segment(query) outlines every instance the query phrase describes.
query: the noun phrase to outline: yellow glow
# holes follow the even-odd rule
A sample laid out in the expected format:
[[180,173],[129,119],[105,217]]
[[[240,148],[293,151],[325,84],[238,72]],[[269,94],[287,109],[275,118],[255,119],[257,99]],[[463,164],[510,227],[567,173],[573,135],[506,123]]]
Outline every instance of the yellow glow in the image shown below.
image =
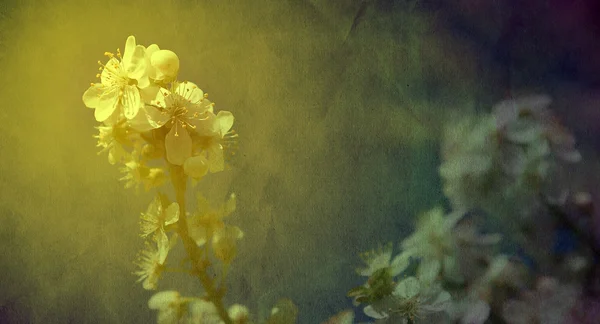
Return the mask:
[[[310,306],[334,296],[338,301],[348,288],[337,281],[340,270],[352,277],[357,253],[378,243],[377,229],[389,228],[390,214],[397,204],[419,211],[429,199],[425,186],[435,184],[435,175],[418,183],[412,170],[427,158],[432,169],[423,172],[435,173],[434,151],[415,155],[413,148],[429,141],[433,133],[416,122],[410,113],[377,84],[372,84],[375,62],[363,48],[376,48],[378,35],[368,30],[356,34],[361,46],[344,43],[359,2],[330,9],[324,2],[307,1],[305,5],[291,5],[285,1],[171,1],[165,0],[119,1],[22,1],[10,8],[1,24],[0,79],[0,174],[3,268],[0,304],[15,308],[13,317],[46,323],[85,322],[110,323],[142,323],[155,321],[155,313],[146,308],[150,294],[135,283],[133,260],[143,244],[138,235],[139,216],[153,198],[152,193],[138,195],[122,187],[118,168],[109,164],[105,154],[97,155],[94,110],[84,107],[81,97],[99,71],[96,61],[124,46],[128,34],[145,46],[155,43],[178,54],[180,61],[179,79],[191,81],[210,94],[216,110],[229,110],[236,116],[234,127],[239,135],[239,149],[228,172],[207,176],[196,188],[219,202],[235,190],[238,208],[229,220],[245,232],[230,271],[228,304],[246,304],[252,313],[268,312],[279,297],[289,297],[299,305],[301,318],[312,324],[311,316],[325,317],[321,310]],[[178,289],[184,294],[196,293],[200,286],[190,278],[176,274],[159,282],[159,289]],[[385,61],[402,66],[413,64],[403,53],[403,44],[396,43],[395,53],[386,52]]]

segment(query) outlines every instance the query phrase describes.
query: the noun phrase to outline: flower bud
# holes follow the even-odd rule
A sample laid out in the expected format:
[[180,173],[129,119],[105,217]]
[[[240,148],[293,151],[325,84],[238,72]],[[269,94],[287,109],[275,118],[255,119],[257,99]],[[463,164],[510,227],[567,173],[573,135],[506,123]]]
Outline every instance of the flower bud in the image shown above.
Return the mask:
[[233,304],[235,305],[230,306],[228,310],[229,317],[230,317],[235,324],[243,324],[248,323],[249,319],[249,313],[248,308],[242,305],[238,304]]
[[183,165],[185,174],[186,174],[193,178],[198,179],[203,177],[208,171],[209,167],[208,162],[204,156],[200,155],[194,156],[186,159]]
[[173,52],[169,50],[158,50],[152,54],[150,59],[151,65],[155,70],[155,79],[167,82],[174,80],[176,78],[179,68],[179,59],[177,55]]

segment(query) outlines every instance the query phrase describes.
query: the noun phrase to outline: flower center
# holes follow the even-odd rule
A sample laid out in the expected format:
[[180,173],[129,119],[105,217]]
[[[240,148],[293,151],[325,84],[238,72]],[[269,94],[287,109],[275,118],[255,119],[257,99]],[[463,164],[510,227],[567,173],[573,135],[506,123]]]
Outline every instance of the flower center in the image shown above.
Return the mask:
[[195,117],[195,114],[189,116],[189,110],[184,104],[183,99],[180,95],[175,94],[173,105],[171,108],[171,121],[172,127],[175,127],[175,136],[179,136],[179,131],[178,127],[181,126],[184,130],[188,127],[195,130],[195,126],[188,121]]
[[413,297],[408,299],[402,300],[396,309],[391,311],[400,314],[404,317],[414,322],[415,318],[417,318],[419,314],[420,305],[420,301],[418,297]]
[[119,49],[117,49],[117,54],[115,59],[115,54],[109,52],[105,52],[104,55],[110,58],[106,65],[98,61],[99,66],[99,71],[102,71],[102,74],[97,74],[96,77],[103,77],[103,83],[108,86],[112,86],[121,88],[127,85],[137,85],[137,80],[129,79],[126,72],[123,68],[121,60],[123,60]]

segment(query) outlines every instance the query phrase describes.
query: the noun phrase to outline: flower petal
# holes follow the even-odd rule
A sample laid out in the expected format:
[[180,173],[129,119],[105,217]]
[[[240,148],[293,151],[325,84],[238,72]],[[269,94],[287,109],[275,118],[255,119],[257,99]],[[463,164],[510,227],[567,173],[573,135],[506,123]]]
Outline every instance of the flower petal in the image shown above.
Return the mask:
[[398,283],[394,291],[394,295],[404,298],[411,298],[419,294],[420,290],[420,284],[418,279],[412,276],[411,276],[404,279]]
[[115,125],[124,118],[122,113],[120,109],[114,109],[113,113],[105,120],[103,122],[106,126]]
[[137,115],[132,119],[128,120],[128,125],[133,129],[139,132],[145,132],[162,126],[155,123],[151,123],[149,119],[150,118],[149,113],[150,110],[154,111],[155,108],[148,106],[142,106],[139,111]]
[[483,301],[478,299],[477,301],[472,304],[464,315],[461,320],[461,324],[483,324],[488,318],[491,310],[489,304]]
[[149,126],[153,128],[153,129],[162,127],[163,126],[169,121],[171,117],[167,114],[163,114],[159,109],[154,106],[146,105],[144,109]]
[[364,314],[372,318],[379,319],[384,319],[390,316],[386,313],[377,311],[375,308],[370,305],[367,305],[363,310]]
[[175,123],[169,132],[166,136],[165,141],[165,145],[167,156],[167,160],[172,164],[176,165],[180,165],[184,164],[185,160],[192,156],[192,141],[190,136],[187,130],[176,123]]
[[126,85],[123,89],[123,94],[121,98],[121,102],[123,109],[124,114],[127,119],[133,119],[137,115],[140,110],[141,104],[141,97],[138,88],[134,85]]
[[136,48],[136,41],[135,36],[131,35],[127,38],[123,55],[123,62],[129,62],[131,59]]
[[429,304],[423,305],[423,310],[434,313],[435,312],[445,311],[451,302],[451,295],[446,291],[441,291],[434,301]]
[[159,256],[158,261],[162,266],[165,262],[170,248],[170,243],[168,237],[165,232],[161,229],[156,235],[155,239],[157,243],[158,247],[158,254]]
[[99,99],[104,90],[104,86],[100,83],[96,83],[87,89],[84,93],[82,97],[82,99],[87,108],[96,108],[99,103]]
[[151,44],[146,48],[145,53],[145,58],[147,70],[147,76],[152,79],[156,79],[156,69],[152,68],[151,63],[151,57],[153,53],[161,49],[159,47],[157,44]]
[[176,223],[179,219],[179,214],[180,212],[178,203],[173,203],[169,205],[165,211],[165,225],[170,225]]
[[216,117],[217,117],[218,122],[219,126],[219,133],[222,138],[232,127],[234,122],[234,117],[232,113],[228,111],[219,111]]
[[119,80],[125,77],[122,70],[121,62],[113,56],[104,66],[101,75],[100,79],[102,84],[106,86],[114,86],[117,82]]
[[410,255],[407,253],[401,253],[401,254],[397,256],[392,260],[391,264],[390,273],[392,277],[396,276],[404,271],[409,266],[410,260]]
[[137,84],[138,88],[142,89],[150,86],[151,85],[149,77],[146,75],[144,75],[139,78],[137,78]]
[[214,136],[218,131],[218,122],[215,114],[210,110],[211,106],[210,101],[205,99],[199,104],[193,106],[196,108],[190,109],[190,114],[194,114],[199,113],[200,115],[198,118],[192,119],[189,122],[195,127],[195,131],[198,135],[203,136]]
[[421,281],[425,283],[430,283],[434,282],[441,270],[441,262],[437,259],[426,259],[421,261],[421,263],[418,268],[418,276]]
[[539,138],[543,136],[543,127],[538,123],[534,121],[528,120],[519,119],[506,126],[506,138],[511,141],[518,144],[526,144],[530,143]]
[[204,92],[193,82],[186,81],[184,82],[180,82],[177,86],[175,92],[183,97],[187,100],[195,104],[198,104],[204,100]]
[[157,44],[150,44],[146,49],[146,53],[145,53],[147,58],[150,59],[151,55],[155,52],[161,49],[160,48]]
[[145,48],[139,44],[135,48],[131,56],[126,62],[124,57],[123,61],[125,69],[129,78],[132,79],[138,80],[142,78],[146,75],[146,69]]
[[146,104],[150,104],[154,103],[151,101],[156,101],[158,95],[160,91],[160,87],[155,85],[142,88],[138,85],[139,91],[141,98],[145,105]]
[[146,215],[151,216],[154,222],[157,222],[159,215],[162,211],[162,206],[160,197],[156,196],[149,205],[146,212]]
[[117,107],[119,96],[119,89],[114,87],[105,87],[104,90],[98,99],[95,112],[95,117],[97,121],[101,122],[109,118],[115,111]]

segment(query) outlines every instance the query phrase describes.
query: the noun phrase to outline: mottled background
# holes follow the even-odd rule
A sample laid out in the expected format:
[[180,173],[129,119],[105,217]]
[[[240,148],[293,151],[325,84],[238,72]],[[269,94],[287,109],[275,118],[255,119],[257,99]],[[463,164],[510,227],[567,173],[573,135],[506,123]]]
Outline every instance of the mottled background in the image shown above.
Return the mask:
[[[488,109],[493,102],[515,95],[542,91],[556,98],[555,110],[580,138],[581,146],[593,153],[600,130],[597,88],[600,84],[600,28],[592,13],[600,8],[592,1],[499,1],[485,0],[435,1],[346,0],[222,1],[137,1],[2,1],[0,12],[0,242],[0,323],[143,323],[155,321],[155,314],[146,307],[150,293],[135,283],[133,260],[143,244],[138,235],[138,216],[153,196],[123,189],[118,169],[108,164],[105,155],[96,155],[93,111],[82,104],[81,96],[97,72],[96,60],[104,60],[103,52],[123,48],[127,35],[135,35],[139,44],[155,43],[180,55],[181,77],[197,83],[221,109],[232,111],[236,118],[235,128],[240,134],[239,152],[229,171],[206,178],[198,187],[213,198],[223,199],[229,191],[238,194],[238,211],[229,219],[246,232],[231,274],[227,303],[246,303],[255,314],[264,314],[279,297],[290,297],[300,308],[299,323],[317,323],[352,304],[344,293],[362,281],[353,271],[360,263],[357,253],[389,241],[397,242],[411,230],[413,215],[443,201],[437,170],[440,127],[448,117]],[[159,287],[192,293],[200,288],[192,278],[168,275]]]

